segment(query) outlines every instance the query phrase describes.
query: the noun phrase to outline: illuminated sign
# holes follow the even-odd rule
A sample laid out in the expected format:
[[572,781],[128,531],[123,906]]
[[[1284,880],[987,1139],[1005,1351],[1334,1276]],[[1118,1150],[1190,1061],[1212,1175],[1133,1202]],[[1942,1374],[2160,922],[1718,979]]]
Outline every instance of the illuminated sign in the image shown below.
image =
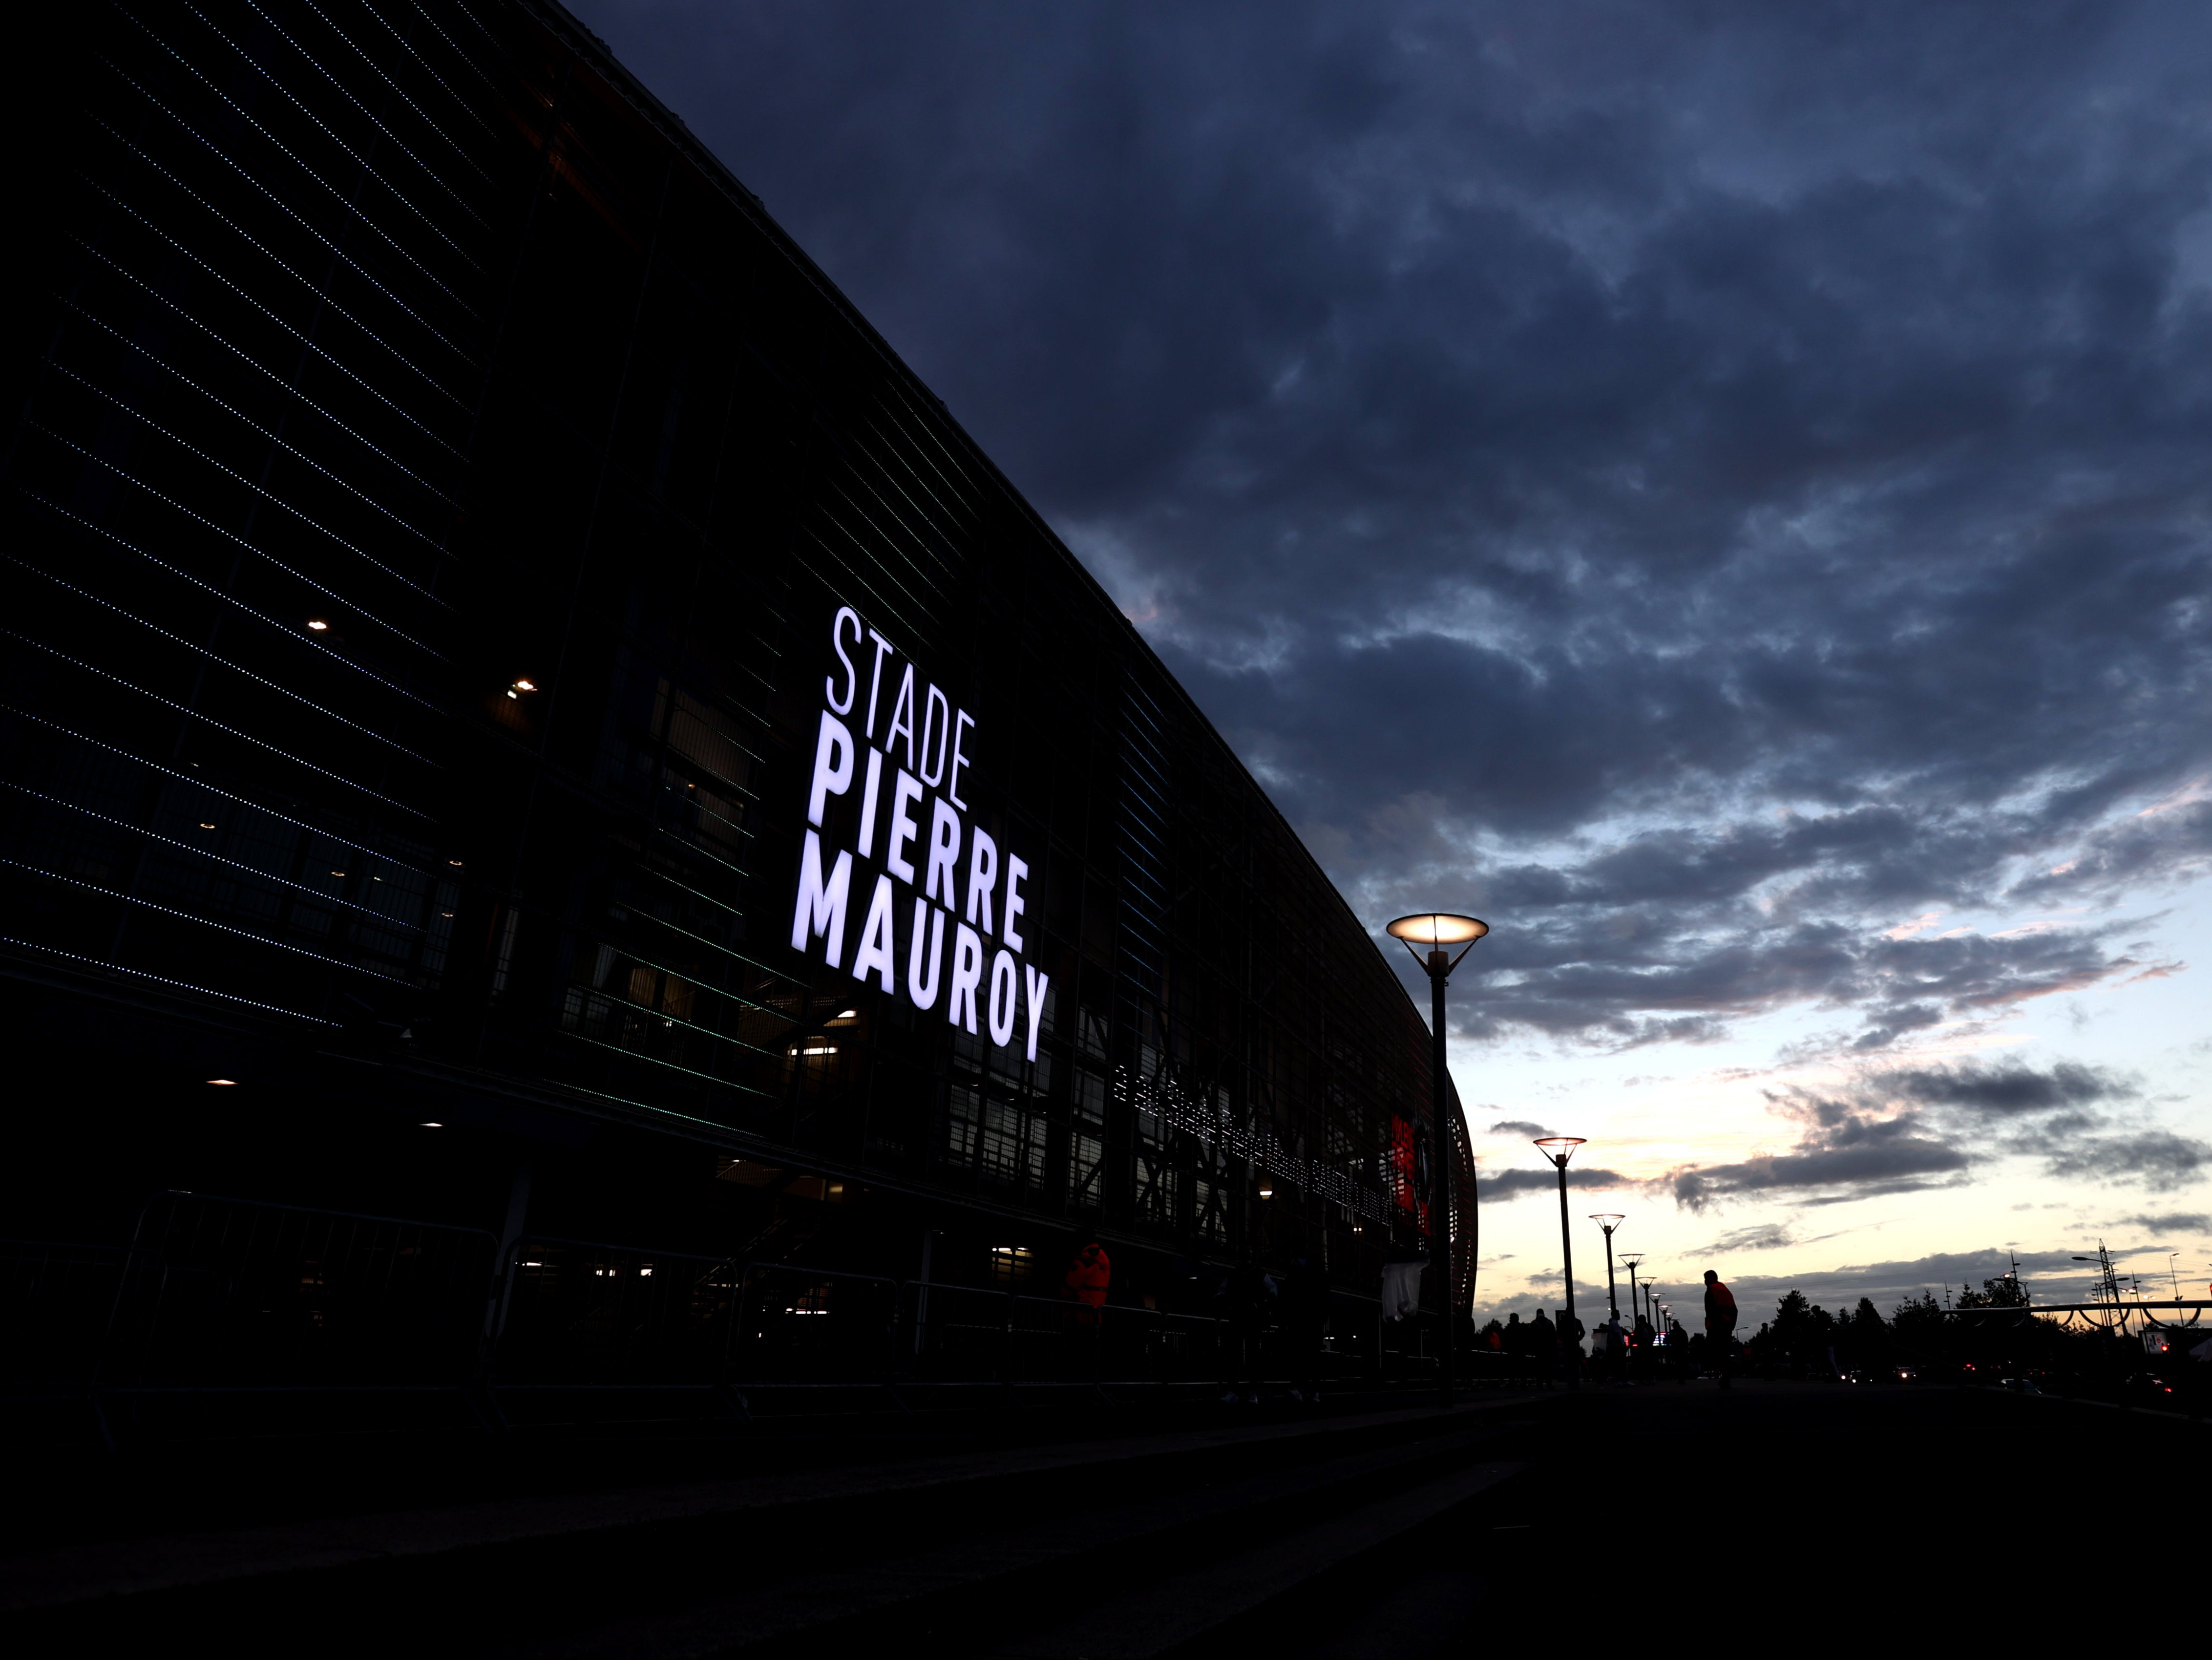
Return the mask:
[[[1025,958],[1028,863],[975,822],[962,794],[975,721],[849,605],[831,618],[830,647],[836,661],[824,681],[824,704],[817,732],[791,935],[793,949],[812,954],[818,940],[823,961],[925,1012],[942,1006],[949,1022],[1003,1049],[1021,1040],[1027,1059],[1035,1061],[1050,979]],[[832,808],[858,804],[856,815]]]

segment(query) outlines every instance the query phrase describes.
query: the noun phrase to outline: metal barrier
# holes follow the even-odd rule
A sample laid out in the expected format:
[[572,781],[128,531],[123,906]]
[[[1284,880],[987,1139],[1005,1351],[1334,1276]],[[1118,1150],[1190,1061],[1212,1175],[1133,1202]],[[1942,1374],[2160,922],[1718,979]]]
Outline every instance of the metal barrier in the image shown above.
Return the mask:
[[1022,1369],[1015,1361],[1014,1293],[1008,1290],[908,1280],[898,1285],[894,1326],[901,1371],[917,1380],[940,1383],[1011,1383]]
[[888,1381],[898,1370],[900,1283],[888,1278],[781,1263],[751,1262],[744,1268],[731,1377],[747,1383],[853,1383]]
[[[489,1231],[234,1198],[168,1191],[143,1207],[128,1247],[0,1241],[0,1314],[9,1333],[0,1383],[23,1395],[85,1396],[94,1408],[107,1395],[141,1401],[193,1396],[248,1397],[406,1391],[463,1394],[482,1423],[497,1425],[499,1393],[602,1389],[707,1391],[741,1410],[732,1389],[972,1385],[1214,1385],[1260,1378],[1330,1388],[1434,1377],[1434,1316],[1385,1323],[1376,1299],[1331,1288],[1328,1323],[1240,1331],[1225,1317],[1111,1302],[1096,1309],[1066,1298],[563,1238],[524,1236],[504,1262]],[[1516,1381],[1543,1370],[1528,1358],[1462,1347],[1454,1370],[1469,1385]]]
[[169,1191],[141,1210],[92,1376],[101,1386],[457,1386],[467,1377],[477,1351],[497,1242],[489,1232],[395,1219]]
[[723,1382],[738,1304],[740,1274],[730,1259],[568,1239],[526,1237],[516,1242],[505,1289],[503,1311],[487,1355],[487,1376],[498,1386],[717,1385]]

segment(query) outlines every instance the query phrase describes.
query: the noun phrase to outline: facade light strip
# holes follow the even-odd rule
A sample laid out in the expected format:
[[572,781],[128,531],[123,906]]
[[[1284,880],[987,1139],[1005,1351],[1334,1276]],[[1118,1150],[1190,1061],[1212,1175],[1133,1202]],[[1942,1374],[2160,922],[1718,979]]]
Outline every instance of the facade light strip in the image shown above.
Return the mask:
[[0,864],[135,906],[155,911],[331,966],[376,978],[390,983],[412,986],[415,982],[339,958],[329,957],[218,921],[206,916],[167,906],[143,897],[1,856]]
[[[96,184],[93,187],[121,211],[139,222],[142,226],[299,343],[301,347],[323,362],[434,443],[458,459],[463,454],[461,449],[416,417],[296,326],[289,323],[211,264],[194,253],[175,237],[115,192]],[[440,391],[457,410],[466,411],[465,403],[440,387]],[[423,378],[436,387],[437,382],[424,374]]]
[[223,93],[205,73],[136,15],[125,11],[130,19],[247,127],[252,130],[296,166],[307,179],[325,190],[371,234],[474,316],[475,309],[465,305],[447,284],[396,240],[380,228],[342,191],[323,179],[308,164],[273,136],[234,100]]
[[[139,545],[20,485],[21,493],[30,500],[100,536],[267,625],[327,656],[334,663],[374,680],[428,711],[440,713],[428,700],[328,647],[310,635],[298,632],[198,577],[153,556]],[[58,434],[40,427],[58,441],[191,519],[326,594],[330,593],[235,534],[222,529]]]
[[[452,604],[374,557],[278,496],[191,445],[136,408],[58,362],[49,360],[48,367],[104,400],[120,413],[137,422],[258,496],[329,539],[441,609],[453,611]],[[443,654],[421,643],[360,605],[348,600],[328,588],[319,589],[353,616],[364,617],[426,654],[443,660]]]
[[[232,156],[109,60],[106,66],[150,106],[191,137],[307,234],[330,251],[331,254],[415,320],[434,337],[471,364],[481,364],[477,356],[447,337],[382,281],[344,252],[341,246]],[[471,320],[480,320],[480,313],[447,289],[446,294]],[[354,208],[356,218],[365,218]]]
[[[396,30],[374,7],[363,9],[451,99],[488,138],[495,136],[492,129],[415,47],[413,41]],[[465,65],[472,70],[489,88],[495,84],[443,29],[434,16],[417,3],[413,8],[417,15]],[[482,24],[465,11],[482,31]]]
[[[491,228],[437,173],[434,168],[410,149],[334,75],[252,0],[247,3],[276,33],[318,70],[382,135],[458,202],[486,230]],[[426,127],[440,139],[489,186],[495,183],[462,146],[448,136],[339,27],[318,9],[314,15],[381,80],[389,90],[420,118]]]
[[[186,8],[219,40],[253,70],[263,82],[279,94],[337,146],[368,177],[381,185],[461,259],[481,272],[482,269],[423,208],[419,206],[326,124],[264,64],[234,42],[196,8],[188,4]],[[295,162],[301,159],[280,144]],[[471,216],[483,223],[471,210]]]
[[325,1018],[242,997],[191,982],[185,982],[115,964],[84,957],[40,943],[0,935],[0,943],[80,963],[106,971],[126,975],[328,1027],[337,1024]]
[[173,314],[185,322],[265,378],[276,383],[287,396],[317,414],[447,505],[458,508],[453,499],[393,454],[335,417],[291,383],[225,337],[222,333],[198,318],[98,248],[80,240],[78,246]]
[[119,617],[123,617],[201,657],[252,680],[434,770],[443,770],[441,764],[365,725],[336,713],[280,683],[264,677],[96,595],[65,581],[52,573],[9,555],[0,556]]
[[[322,903],[337,905],[380,923],[419,933],[426,933],[423,923],[412,923],[237,860],[231,859],[196,844],[162,835],[131,822],[116,818],[76,801],[49,795],[9,780],[0,780],[0,783],[39,800],[88,817],[246,873],[258,881],[274,884],[309,895]],[[417,897],[428,903],[428,889]],[[425,873],[419,873],[427,883],[433,879]],[[382,856],[368,854],[373,860]]]
[[[239,239],[264,256],[272,266],[314,295],[319,306],[345,319],[436,392],[465,413],[469,410],[469,402],[447,389],[436,378],[398,348],[390,344],[366,322],[337,303],[331,296],[328,284],[301,275],[254,236],[153,157],[103,122],[116,141],[179,191],[231,230]],[[182,247],[143,216],[103,189],[103,193],[182,251]],[[221,280],[227,281],[210,266],[203,266]]]
[[196,776],[9,704],[0,703],[0,710],[74,740],[103,751],[276,821],[423,878],[427,883],[436,879],[433,872],[385,852],[349,840],[321,826],[308,824],[222,789]]
[[9,629],[0,629],[0,633],[129,690],[134,691],[179,714],[223,732],[314,773],[428,823],[432,816],[323,767],[319,767],[269,743],[92,665],[63,653],[46,643]]
[[[105,332],[156,368],[166,373],[283,452],[312,469],[444,558],[457,558],[434,538],[292,444],[262,426],[104,319],[69,300],[64,303],[76,317]],[[453,505],[424,481],[420,481],[429,493],[448,505]],[[409,581],[394,572],[396,580]]]

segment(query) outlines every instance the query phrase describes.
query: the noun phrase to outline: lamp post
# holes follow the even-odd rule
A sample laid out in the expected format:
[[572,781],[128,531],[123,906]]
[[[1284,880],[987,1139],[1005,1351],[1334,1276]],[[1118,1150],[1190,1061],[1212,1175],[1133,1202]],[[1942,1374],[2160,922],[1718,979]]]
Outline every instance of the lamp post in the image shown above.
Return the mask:
[[1643,1259],[1643,1252],[1622,1253],[1619,1261],[1628,1268],[1632,1278],[1632,1326],[1642,1309],[1638,1298],[1639,1294],[1637,1279],[1637,1267]]
[[[1451,914],[1432,913],[1403,916],[1386,924],[1386,932],[1405,944],[1428,976],[1431,989],[1432,1158],[1431,1213],[1431,1261],[1440,1314],[1439,1406],[1447,1408],[1452,1404],[1452,1312],[1453,1254],[1450,1231],[1449,1188],[1450,1138],[1448,1122],[1449,1091],[1447,1054],[1446,989],[1449,976],[1474,944],[1489,932],[1488,924],[1476,918]],[[1473,1253],[1478,1242],[1471,1237],[1467,1247]],[[1428,946],[1425,955],[1415,949],[1416,943]],[[1455,956],[1448,947],[1458,946]]]
[[1613,1233],[1625,1218],[1621,1213],[1595,1213],[1588,1219],[1599,1223],[1605,1236],[1607,1256],[1609,1313],[1616,1319],[1618,1315],[1612,1244]]
[[2179,1252],[2169,1252],[2169,1270],[2172,1297],[2177,1304],[2179,1301],[2178,1280],[2178,1259]]
[[[1534,1143],[1558,1171],[1563,1256],[1563,1276],[1565,1290],[1565,1316],[1571,1325],[1574,1319],[1573,1286],[1571,1268],[1571,1247],[1568,1216],[1566,1172],[1569,1161],[1577,1147],[1586,1144],[1586,1137],[1548,1136],[1536,1140]],[[1571,1388],[1579,1388],[1579,1374],[1575,1365],[1568,1363],[1567,1371]],[[1567,1338],[1562,1334],[1564,1359]]]

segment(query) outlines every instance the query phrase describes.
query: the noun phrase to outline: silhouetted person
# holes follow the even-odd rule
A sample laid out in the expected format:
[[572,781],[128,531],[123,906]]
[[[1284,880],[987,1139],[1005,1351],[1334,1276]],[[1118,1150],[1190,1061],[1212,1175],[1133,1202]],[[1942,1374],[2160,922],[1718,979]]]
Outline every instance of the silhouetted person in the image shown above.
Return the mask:
[[1500,1335],[1500,1346],[1508,1358],[1508,1373],[1517,1380],[1525,1376],[1528,1369],[1528,1329],[1522,1325],[1517,1311],[1510,1314]]
[[1563,1309],[1557,1325],[1559,1353],[1565,1377],[1571,1382],[1578,1378],[1584,1358],[1581,1345],[1587,1329],[1581,1320],[1569,1310]]
[[1705,1304],[1706,1331],[1722,1389],[1730,1388],[1733,1337],[1738,1317],[1735,1299],[1714,1270],[1705,1271]]
[[1527,1352],[1537,1373],[1544,1378],[1548,1387],[1554,1368],[1559,1364],[1560,1353],[1557,1331],[1540,1307],[1528,1327]]
[[1691,1337],[1678,1319],[1669,1318],[1667,1344],[1667,1367],[1678,1382],[1687,1382],[1692,1371]]
[[1064,1278],[1064,1289],[1077,1304],[1076,1321],[1083,1324],[1096,1324],[1101,1317],[1098,1311],[1105,1303],[1110,1279],[1110,1260],[1103,1247],[1094,1241],[1085,1245],[1077,1252]]

